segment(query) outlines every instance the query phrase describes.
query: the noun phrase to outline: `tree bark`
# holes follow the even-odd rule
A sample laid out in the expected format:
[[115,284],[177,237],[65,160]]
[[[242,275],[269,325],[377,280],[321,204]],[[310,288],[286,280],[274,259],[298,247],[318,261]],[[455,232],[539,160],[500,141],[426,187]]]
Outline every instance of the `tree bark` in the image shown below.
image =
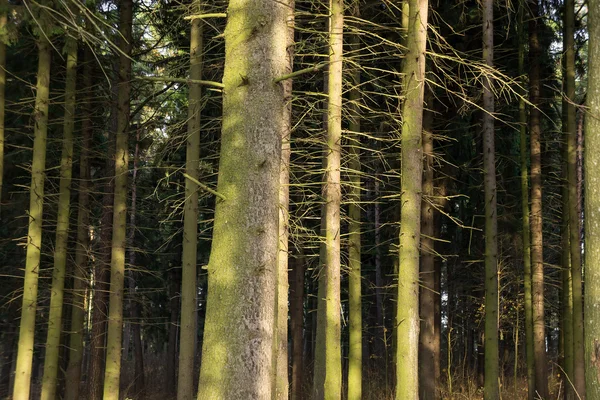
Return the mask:
[[[348,367],[348,400],[362,400],[362,365],[363,361],[362,346],[362,300],[361,251],[361,197],[362,185],[361,178],[360,135],[361,127],[360,112],[361,95],[359,87],[361,79],[360,68],[356,65],[352,74],[352,87],[349,97],[350,116],[349,127],[350,137],[349,160],[350,178],[349,201],[349,235],[348,239],[349,265],[348,291],[349,301],[349,344]],[[360,37],[354,33],[350,38],[351,51],[358,57],[360,50]],[[360,17],[359,2],[355,1],[353,5],[353,17]]]
[[[0,208],[2,203],[3,174],[4,168],[4,152],[5,130],[4,126],[5,116],[5,101],[6,71],[6,47],[9,40],[8,36],[4,33],[0,37]],[[0,32],[5,32],[7,23],[7,13],[5,9],[1,8],[0,11]],[[6,0],[2,0],[0,3],[0,7],[4,7],[5,7],[7,2]]]
[[398,289],[397,303],[404,305],[397,308],[396,324],[397,328],[396,382],[396,399],[418,399],[419,394],[418,381],[419,315],[419,260],[421,203],[423,160],[422,135],[425,74],[425,58],[427,31],[428,0],[409,0],[408,53],[403,67],[405,79],[405,99],[402,110],[403,122],[402,128],[401,207],[401,220],[399,258]]
[[229,0],[227,25],[225,29],[225,58],[221,152],[217,192],[222,195],[217,201],[215,213],[212,248],[208,267],[208,292],[198,400],[226,399],[231,400],[272,399],[272,384],[273,328],[275,317],[278,247],[279,186],[282,135],[289,123],[283,120],[286,101],[282,85],[273,81],[288,70],[287,55],[287,23],[288,8],[284,4],[267,0]]
[[38,40],[39,55],[35,105],[34,114],[34,137],[31,172],[29,216],[29,227],[27,236],[26,259],[19,337],[15,375],[13,390],[13,400],[29,400],[34,348],[34,341],[38,283],[41,253],[44,194],[44,187],[47,135],[51,53],[52,47],[46,35],[41,35]]
[[123,316],[123,305],[127,215],[127,180],[129,152],[128,147],[128,139],[130,104],[130,93],[132,34],[133,0],[123,0],[119,4],[120,23],[119,21],[120,38],[119,77],[117,103],[118,110],[115,152],[115,185],[113,207],[113,227],[111,261],[111,270],[107,335],[107,347],[103,396],[104,400],[119,400]]
[[58,380],[60,341],[63,323],[62,316],[68,245],[73,152],[73,136],[75,117],[76,84],[77,78],[77,38],[67,35],[65,48],[67,53],[65,96],[65,107],[60,174],[58,208],[54,257],[54,264],[49,314],[41,398],[43,400],[55,400]]
[[529,122],[530,132],[531,172],[531,258],[532,270],[533,344],[535,364],[535,392],[544,399],[548,397],[547,369],[545,343],[544,292],[543,239],[542,208],[542,186],[541,151],[540,96],[540,61],[541,49],[538,35],[539,11],[538,0],[534,0],[530,5],[531,17],[529,23],[529,59],[530,69],[529,73],[530,89],[530,118]]
[[[288,277],[288,268],[289,252],[288,248],[289,236],[289,176],[291,149],[291,133],[292,127],[291,123],[292,101],[292,79],[282,81],[286,105],[282,119],[287,125],[282,132],[282,144],[280,174],[279,201],[279,241],[276,304],[276,319],[274,337],[274,371],[273,387],[275,399],[287,400],[289,396],[288,357],[288,292],[289,288]],[[294,14],[295,0],[286,0],[285,5],[288,11],[286,16],[287,30],[286,58],[287,68],[286,74],[292,72],[294,52]]]
[[[483,113],[482,117],[483,139],[483,159],[485,203],[485,336],[484,350],[485,354],[484,396],[485,400],[498,400],[500,395],[499,384],[499,348],[498,344],[499,316],[498,272],[497,217],[497,203],[495,153],[494,108],[494,95],[492,89],[493,81],[491,77],[487,76],[483,78]],[[485,0],[483,4],[483,56],[485,64],[489,67],[493,67],[494,58],[493,23],[493,0]]]
[[294,258],[292,258],[293,264],[290,274],[290,327],[292,343],[292,361],[291,384],[291,400],[299,400],[303,399],[303,394],[302,390],[304,366],[303,339],[304,299],[304,280],[305,258],[301,248],[300,253]]
[[600,171],[598,167],[600,160],[600,16],[600,0],[590,0],[588,4],[588,29],[589,33],[588,56],[588,77],[587,100],[588,111],[586,116],[584,169],[585,173],[584,183],[585,187],[585,252],[585,297],[584,301],[585,309],[584,329],[585,335],[585,372],[586,394],[589,399],[600,399],[600,221]]
[[[196,341],[196,319],[197,305],[196,301],[197,291],[196,283],[197,271],[198,213],[198,187],[192,179],[186,179],[185,188],[184,224],[183,234],[181,306],[179,367],[177,396],[178,400],[191,400],[194,396],[194,365]],[[202,88],[200,84],[189,83],[188,130],[186,156],[186,173],[195,180],[199,180],[200,140],[200,132],[202,97]],[[203,20],[195,19],[191,21],[190,64],[189,79],[202,80],[203,58]],[[194,1],[192,13],[199,13],[201,9],[201,1]]]
[[435,339],[435,267],[434,244],[434,216],[435,210],[432,204],[434,192],[433,147],[433,137],[432,133],[433,113],[431,109],[433,101],[431,90],[427,90],[425,104],[428,108],[423,114],[423,131],[422,135],[424,159],[423,184],[423,195],[421,209],[421,231],[420,284],[420,322],[419,349],[419,377],[420,399],[425,400],[436,400],[437,387],[434,345]]

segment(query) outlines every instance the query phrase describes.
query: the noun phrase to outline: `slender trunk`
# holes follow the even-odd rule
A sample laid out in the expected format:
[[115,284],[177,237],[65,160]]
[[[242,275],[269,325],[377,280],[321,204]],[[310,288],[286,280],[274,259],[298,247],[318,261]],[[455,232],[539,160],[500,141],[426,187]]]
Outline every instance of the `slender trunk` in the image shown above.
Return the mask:
[[432,204],[434,192],[433,147],[432,125],[433,121],[433,114],[431,110],[433,99],[432,90],[427,90],[425,103],[428,108],[423,114],[423,148],[424,160],[423,183],[423,195],[421,209],[421,231],[420,286],[420,314],[419,357],[419,377],[420,399],[425,400],[435,400],[437,387],[434,354],[435,326],[435,289],[434,224],[434,208]]
[[66,272],[71,190],[73,155],[73,137],[75,114],[76,82],[77,78],[77,40],[71,36],[67,36],[66,47],[67,55],[65,97],[65,109],[60,174],[58,209],[54,258],[54,264],[48,325],[41,398],[43,400],[55,400],[58,380],[60,340],[63,322],[62,317],[64,290],[64,284]]
[[291,384],[291,400],[299,400],[303,399],[303,394],[302,390],[304,366],[303,339],[304,296],[304,272],[305,260],[302,248],[299,254],[293,259],[293,266],[290,272],[290,327],[292,343],[292,361]]
[[540,108],[540,59],[541,49],[538,35],[539,11],[538,0],[534,0],[530,5],[531,17],[529,23],[529,58],[530,70],[529,74],[530,88],[530,100],[531,104],[529,125],[530,129],[531,175],[531,245],[533,328],[533,342],[535,365],[535,392],[545,400],[548,396],[547,370],[545,342],[544,293],[543,237],[542,205],[541,137]]
[[282,134],[289,124],[283,118],[286,102],[282,85],[273,83],[274,79],[284,74],[289,68],[286,49],[288,27],[285,20],[290,10],[284,4],[267,0],[230,0],[225,31],[225,57],[221,153],[217,189],[219,196],[216,203],[212,246],[208,269],[208,291],[198,400],[226,399],[231,400],[272,398],[272,372],[274,309],[276,294],[278,247],[279,186]]
[[108,325],[107,330],[107,347],[103,396],[103,400],[118,400],[119,396],[123,318],[123,306],[125,259],[127,212],[128,139],[130,104],[130,90],[132,34],[133,0],[124,0],[119,3],[120,9],[120,38],[119,77],[117,103],[118,108],[115,153],[115,185],[113,207],[113,225]]
[[[522,231],[523,253],[524,285],[525,338],[528,392],[528,400],[533,400],[535,392],[534,357],[533,348],[533,318],[531,267],[530,224],[528,170],[527,129],[527,119],[525,102],[524,98],[525,92],[522,96],[519,100],[520,148],[521,205],[522,209]],[[519,3],[518,38],[519,43],[518,54],[518,64],[519,76],[524,77],[525,71],[525,51],[524,18],[525,8],[523,3]],[[522,78],[521,85],[525,85],[524,78]]]
[[583,324],[583,306],[580,225],[580,221],[578,213],[577,178],[577,143],[575,97],[575,45],[574,41],[575,5],[575,0],[565,0],[565,22],[564,45],[565,54],[566,128],[567,150],[567,165],[569,217],[569,238],[572,290],[573,312],[573,367],[572,376],[575,389],[581,398],[585,398]]
[[408,53],[403,67],[405,79],[405,99],[402,112],[403,120],[402,128],[401,207],[401,222],[399,256],[398,291],[397,303],[404,306],[397,307],[396,326],[397,324],[396,385],[396,399],[418,399],[419,394],[418,383],[419,315],[419,262],[421,201],[423,166],[422,130],[425,75],[425,59],[427,28],[428,0],[409,0]]
[[34,118],[34,138],[31,171],[30,202],[29,209],[29,227],[27,236],[26,259],[19,337],[13,395],[14,400],[29,400],[34,346],[35,323],[38,285],[38,277],[40,265],[41,251],[44,196],[44,187],[48,118],[49,91],[51,56],[52,47],[46,36],[42,35],[38,40],[39,55]]
[[131,319],[131,328],[133,339],[135,369],[134,382],[134,389],[135,395],[141,398],[145,398],[145,378],[144,373],[143,350],[141,342],[141,322],[138,298],[136,299],[136,255],[135,237],[136,227],[137,193],[137,179],[138,169],[140,133],[138,128],[136,135],[136,139],[133,164],[133,171],[131,183],[131,205],[130,214],[129,251],[129,260],[130,274],[128,283],[130,299],[129,304]]
[[[5,134],[4,130],[5,112],[5,96],[6,74],[6,49],[8,38],[5,34],[0,37],[0,208],[2,203],[3,174],[4,166],[4,142]],[[2,0],[0,3],[0,32],[5,32],[7,23],[7,13],[4,8],[6,5],[6,0]]]
[[[349,259],[348,263],[349,271],[348,292],[349,300],[349,338],[348,383],[348,400],[360,400],[362,396],[362,364],[363,360],[362,347],[362,303],[361,250],[361,193],[362,189],[361,176],[360,139],[361,122],[360,117],[360,109],[361,95],[359,87],[361,78],[359,66],[355,66],[352,76],[352,86],[349,99],[350,115],[349,130],[351,137],[349,153],[350,184],[349,195],[349,230],[348,245]],[[358,57],[360,49],[360,37],[355,34],[350,37],[352,53]],[[359,17],[359,2],[355,1],[353,5],[353,17]]]
[[91,116],[93,112],[91,105],[92,70],[93,54],[87,45],[84,52],[83,86],[85,91],[84,108],[84,117],[81,128],[82,134],[79,177],[78,200],[77,239],[75,253],[75,269],[73,287],[73,302],[71,308],[71,322],[69,346],[69,363],[67,368],[65,398],[67,400],[77,400],[79,396],[79,391],[81,376],[82,361],[84,349],[83,344],[83,339],[85,315],[85,297],[88,274],[89,228],[89,155],[91,143],[92,129]]
[[[561,294],[561,338],[562,352],[561,350],[563,372],[562,370],[565,399],[569,400],[573,399],[573,352],[574,348],[573,341],[573,301],[570,247],[570,230],[569,225],[570,221],[569,208],[568,157],[568,113],[570,112],[567,99],[563,98],[562,105],[562,124],[564,139],[562,146],[562,175],[563,183],[562,187],[561,244],[562,287]],[[563,89],[566,88],[566,72],[563,67]],[[567,33],[565,23],[565,29],[563,37],[565,41]],[[563,66],[566,67],[566,55],[563,59]]]
[[[198,225],[198,187],[194,180],[199,180],[200,140],[200,121],[202,101],[202,89],[200,85],[190,83],[189,88],[188,131],[186,155],[186,172],[190,179],[186,179],[185,190],[184,223],[182,257],[182,268],[180,341],[178,385],[177,396],[178,400],[190,400],[194,398],[194,368],[196,333],[196,297]],[[199,19],[194,19],[191,26],[190,59],[190,79],[198,80],[202,79],[203,59],[203,21]],[[201,10],[201,2],[197,0],[193,4],[193,12],[198,14]]]
[[167,274],[169,285],[169,301],[170,315],[168,327],[167,365],[166,374],[166,389],[169,394],[176,394],[177,350],[178,333],[179,307],[179,295],[178,290],[181,286],[180,277],[176,270],[172,268]]
[[[500,395],[499,386],[499,350],[498,341],[499,301],[498,287],[497,202],[495,156],[494,107],[494,95],[492,89],[493,81],[491,77],[483,77],[483,113],[482,118],[483,140],[483,156],[485,207],[485,338],[484,350],[485,354],[484,399],[489,400],[498,400]],[[493,51],[493,0],[485,0],[483,4],[483,57],[485,64],[489,67],[493,67],[494,56]]]
[[600,0],[589,0],[588,5],[588,29],[589,33],[588,56],[588,77],[587,100],[588,112],[585,119],[585,152],[584,161],[585,179],[584,183],[585,187],[585,263],[585,317],[584,321],[585,343],[585,380],[587,397],[594,400],[600,398],[600,224],[600,171],[598,167],[600,160],[600,25]]
[[[289,234],[289,173],[291,150],[291,140],[292,80],[288,79],[282,82],[286,106],[283,111],[283,120],[286,125],[282,133],[282,144],[280,174],[279,201],[279,239],[277,285],[275,312],[276,322],[274,326],[274,354],[273,361],[274,365],[273,394],[274,399],[288,400],[289,396],[288,363],[288,292],[289,288],[288,277],[288,266],[289,252],[288,248]],[[293,70],[294,45],[294,14],[295,0],[285,0],[285,5],[288,11],[286,17],[287,29],[286,60],[288,74]]]

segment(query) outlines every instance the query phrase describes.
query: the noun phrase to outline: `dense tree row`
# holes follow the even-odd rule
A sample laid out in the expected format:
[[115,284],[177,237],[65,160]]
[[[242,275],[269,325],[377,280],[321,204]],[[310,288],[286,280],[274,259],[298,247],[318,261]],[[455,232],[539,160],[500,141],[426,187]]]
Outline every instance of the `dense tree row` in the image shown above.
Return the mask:
[[599,1],[564,0],[435,2],[407,0],[401,3],[349,0],[231,0],[227,1],[42,0],[0,3],[0,339],[0,396],[21,400],[153,398],[202,399],[303,399],[600,398],[598,220],[597,123],[600,114]]

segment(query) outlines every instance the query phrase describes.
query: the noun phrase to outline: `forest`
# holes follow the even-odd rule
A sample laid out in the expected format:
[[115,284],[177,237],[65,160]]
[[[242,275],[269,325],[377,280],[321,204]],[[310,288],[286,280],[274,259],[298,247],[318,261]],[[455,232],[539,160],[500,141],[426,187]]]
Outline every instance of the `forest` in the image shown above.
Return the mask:
[[18,400],[154,400],[401,400],[600,399],[600,0],[0,0],[0,398]]

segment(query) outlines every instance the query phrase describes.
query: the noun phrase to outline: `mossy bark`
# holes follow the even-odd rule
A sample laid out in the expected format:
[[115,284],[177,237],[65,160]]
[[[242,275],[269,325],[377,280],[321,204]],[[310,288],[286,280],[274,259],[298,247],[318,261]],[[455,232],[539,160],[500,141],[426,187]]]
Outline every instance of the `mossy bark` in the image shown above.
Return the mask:
[[65,107],[60,174],[58,208],[54,257],[54,262],[49,313],[41,398],[43,400],[55,400],[58,380],[60,341],[63,321],[62,317],[65,279],[67,259],[72,171],[73,159],[73,138],[75,115],[76,83],[77,79],[77,39],[68,35],[66,42],[66,62]]
[[398,280],[398,295],[397,302],[403,306],[397,308],[396,323],[397,329],[396,368],[396,399],[419,399],[418,378],[419,318],[419,278],[421,203],[423,160],[422,135],[425,76],[425,58],[427,31],[428,0],[409,0],[409,19],[407,45],[408,51],[403,68],[405,79],[404,85],[405,99],[402,110],[403,122],[402,126],[401,207],[401,219]]
[[120,10],[120,20],[119,24],[120,36],[119,76],[117,105],[118,109],[115,151],[115,184],[113,208],[113,226],[108,324],[107,331],[107,347],[103,396],[104,400],[119,400],[119,394],[123,317],[123,302],[125,263],[127,212],[127,182],[129,153],[128,144],[129,116],[130,112],[131,68],[132,30],[133,6],[133,0],[124,0],[119,4]]
[[[497,214],[497,200],[495,154],[494,105],[494,95],[492,89],[493,81],[491,77],[487,76],[483,78],[483,108],[482,121],[485,212],[485,310],[484,377],[484,399],[489,400],[498,400],[500,396],[499,383],[499,349],[498,345],[499,315],[498,273]],[[485,0],[483,4],[483,56],[484,62],[488,67],[493,67],[494,58],[493,23],[493,0]]]
[[288,70],[286,47],[288,9],[284,4],[267,0],[229,0],[228,19],[225,31],[225,56],[222,141],[217,190],[224,198],[217,198],[211,254],[208,267],[208,293],[198,400],[225,400],[272,399],[272,366],[278,251],[279,182],[281,158],[281,138],[288,124],[282,118],[286,104],[283,86],[273,81]]
[[29,216],[29,226],[27,238],[25,273],[17,358],[13,390],[13,400],[29,400],[34,346],[35,323],[39,272],[40,266],[44,197],[44,187],[47,135],[51,54],[52,46],[44,34],[38,39],[39,55],[35,105],[34,114],[34,137],[31,172]]
[[[198,187],[194,181],[186,178],[185,189],[184,222],[183,232],[181,306],[179,367],[177,396],[178,400],[190,400],[194,398],[194,368],[196,332],[197,260],[198,226]],[[202,102],[202,87],[198,84],[190,83],[189,88],[186,160],[186,173],[195,180],[199,180],[201,106]],[[191,21],[190,48],[190,79],[202,80],[203,58],[203,20],[196,19]],[[200,1],[193,1],[193,13],[201,13]]]

